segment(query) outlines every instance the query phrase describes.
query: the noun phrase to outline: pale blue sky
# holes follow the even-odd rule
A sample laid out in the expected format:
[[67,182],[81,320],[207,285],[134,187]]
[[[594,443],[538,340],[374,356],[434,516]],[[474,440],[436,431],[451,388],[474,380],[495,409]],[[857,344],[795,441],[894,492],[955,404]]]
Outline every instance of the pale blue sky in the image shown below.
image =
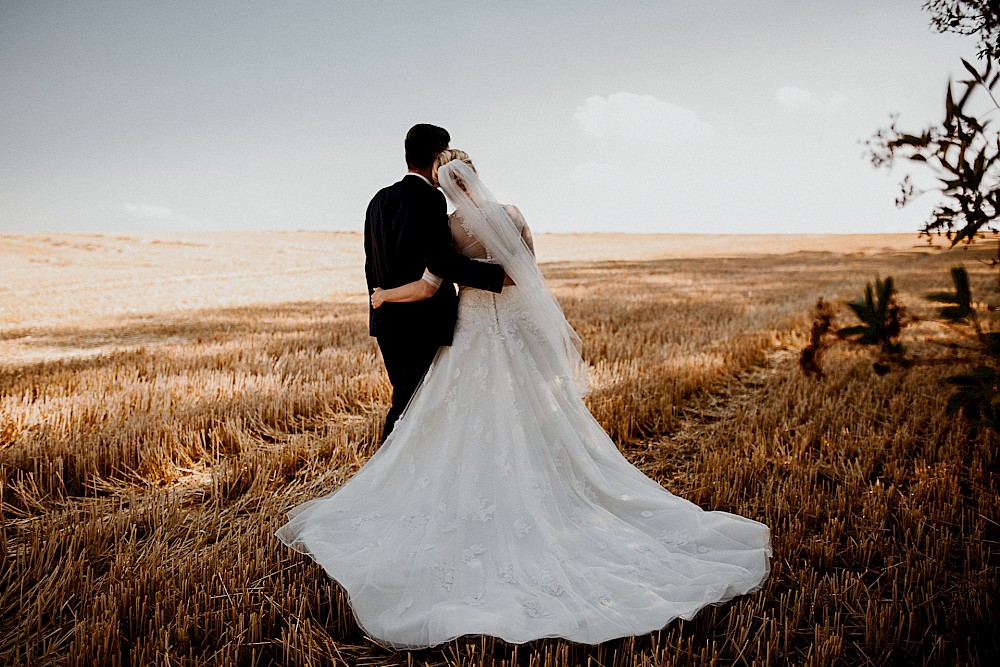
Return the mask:
[[61,2],[0,0],[0,232],[77,231],[116,233],[166,230],[361,229],[368,199],[405,172],[401,140],[412,123],[433,122],[451,131],[452,145],[469,151],[497,198],[519,205],[535,231],[752,232],[915,232],[929,206],[895,210],[896,179],[867,165],[860,143],[898,110],[902,126],[915,129],[942,116],[944,84],[976,50],[972,39],[932,33],[920,0],[748,0],[572,2],[448,2],[310,1],[264,2]]

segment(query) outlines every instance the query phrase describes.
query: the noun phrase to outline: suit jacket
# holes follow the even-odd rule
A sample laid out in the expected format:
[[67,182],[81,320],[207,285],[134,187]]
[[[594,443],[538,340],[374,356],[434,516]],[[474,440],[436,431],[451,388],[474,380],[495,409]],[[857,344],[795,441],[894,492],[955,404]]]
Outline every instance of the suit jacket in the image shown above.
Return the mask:
[[499,293],[503,288],[504,270],[501,266],[477,261],[459,254],[454,248],[448,222],[445,196],[415,174],[381,190],[375,195],[367,209],[365,227],[366,275],[369,294],[377,287],[388,289],[419,280],[426,268],[444,281],[433,297],[423,301],[408,303],[385,303],[378,309],[369,308],[369,332],[371,336],[419,339],[440,345],[451,344],[457,313],[457,295],[453,283]]

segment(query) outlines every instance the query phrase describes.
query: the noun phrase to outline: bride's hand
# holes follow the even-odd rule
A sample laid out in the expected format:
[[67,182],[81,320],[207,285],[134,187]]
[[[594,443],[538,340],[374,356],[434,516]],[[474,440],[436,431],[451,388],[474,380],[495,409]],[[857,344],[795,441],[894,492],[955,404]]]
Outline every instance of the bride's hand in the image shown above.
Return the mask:
[[377,286],[373,291],[371,295],[371,304],[373,308],[378,309],[384,302],[382,294],[383,294],[383,290]]

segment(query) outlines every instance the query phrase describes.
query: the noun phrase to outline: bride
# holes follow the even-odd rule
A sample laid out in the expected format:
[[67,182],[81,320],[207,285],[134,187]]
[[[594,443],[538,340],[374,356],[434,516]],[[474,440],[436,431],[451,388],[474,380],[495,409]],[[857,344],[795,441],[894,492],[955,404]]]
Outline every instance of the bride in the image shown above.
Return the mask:
[[[579,342],[534,262],[531,234],[516,207],[499,205],[482,183],[465,153],[446,149],[435,164],[442,189],[456,209],[449,220],[456,247],[463,255],[502,264],[516,285],[498,293],[462,288],[453,345],[441,349],[387,440],[354,477],[333,493],[295,507],[276,535],[287,545],[315,559],[347,592],[359,625],[372,638],[394,648],[428,647],[468,634],[493,635],[514,644],[552,636],[588,644],[655,631],[676,618],[691,619],[700,609],[758,589],[768,575],[771,553],[769,529],[759,522],[721,511],[707,511],[668,492],[629,463],[585,407],[586,367],[579,354]],[[435,290],[433,277],[372,294],[372,305],[428,298]]]

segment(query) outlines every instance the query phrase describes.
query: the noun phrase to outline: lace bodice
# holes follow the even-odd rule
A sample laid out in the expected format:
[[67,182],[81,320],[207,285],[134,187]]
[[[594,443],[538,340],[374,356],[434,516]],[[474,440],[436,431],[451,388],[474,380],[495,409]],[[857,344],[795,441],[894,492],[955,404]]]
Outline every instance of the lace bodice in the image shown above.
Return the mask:
[[[489,254],[479,240],[465,229],[461,215],[456,211],[449,216],[449,223],[456,250],[463,255],[471,258],[482,259],[490,259]],[[523,216],[517,207],[512,205],[503,205],[504,209],[515,224],[524,241],[534,255],[533,240],[530,231]]]

